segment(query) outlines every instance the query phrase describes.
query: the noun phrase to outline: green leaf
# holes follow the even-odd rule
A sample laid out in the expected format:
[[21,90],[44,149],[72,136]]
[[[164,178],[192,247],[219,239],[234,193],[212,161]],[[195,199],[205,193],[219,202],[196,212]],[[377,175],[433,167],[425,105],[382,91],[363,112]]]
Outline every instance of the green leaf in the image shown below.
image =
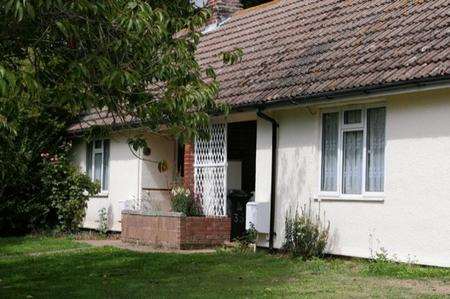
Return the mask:
[[[7,126],[0,124],[0,182],[0,195],[4,188],[18,191],[8,197],[8,202],[35,211],[21,217],[25,230],[39,223],[45,223],[44,210],[53,211],[58,207],[58,219],[68,219],[65,210],[72,210],[64,203],[70,197],[70,205],[82,207],[86,204],[77,196],[80,185],[72,182],[79,181],[86,185],[90,178],[82,180],[79,173],[61,162],[54,165],[40,155],[45,151],[63,158],[64,152],[60,147],[67,135],[65,130],[78,121],[82,114],[93,113],[90,117],[95,118],[96,111],[106,110],[110,111],[108,122],[113,114],[124,130],[135,129],[134,125],[127,122],[130,118],[142,120],[143,130],[152,133],[159,133],[163,122],[167,131],[187,140],[203,133],[197,128],[207,125],[209,120],[207,112],[226,111],[225,107],[214,102],[218,91],[215,72],[212,67],[202,68],[196,59],[196,51],[201,34],[194,29],[202,26],[207,19],[208,10],[196,11],[190,1],[154,1],[120,0],[114,1],[4,0],[0,7],[0,35],[6,37],[1,45],[0,72],[0,114],[8,120]],[[107,125],[94,125],[92,129],[79,133],[91,138],[100,137],[116,127]],[[228,62],[238,62],[237,55],[223,54]],[[185,28],[188,34],[181,36],[176,34]],[[131,147],[142,148],[142,144],[138,142]],[[98,123],[103,124],[103,116],[98,116]],[[46,209],[35,207],[34,203]],[[19,191],[16,186],[23,186]]]
[[69,37],[68,32],[66,27],[62,22],[58,21],[55,23],[58,28],[63,35],[67,38]]
[[137,3],[135,2],[129,2],[127,6],[127,8],[132,10],[136,8],[137,7]]
[[214,70],[210,65],[206,70],[206,75],[210,78],[216,79],[216,77],[217,77],[215,72]]

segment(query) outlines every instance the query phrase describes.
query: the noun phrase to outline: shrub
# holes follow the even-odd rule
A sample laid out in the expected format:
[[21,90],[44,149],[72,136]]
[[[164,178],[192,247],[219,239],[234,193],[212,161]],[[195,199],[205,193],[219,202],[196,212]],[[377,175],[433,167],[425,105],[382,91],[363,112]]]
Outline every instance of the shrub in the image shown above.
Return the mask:
[[[76,231],[84,217],[86,205],[90,194],[95,194],[98,189],[98,185],[91,182],[90,178],[81,172],[70,163],[70,143],[64,142],[50,152],[45,150],[35,153],[36,150],[29,150],[31,156],[15,157],[18,161],[13,160],[11,163],[19,168],[24,168],[23,173],[13,169],[8,175],[9,179],[0,189],[4,188],[4,193],[0,192],[0,236],[17,235],[48,230],[54,230],[66,232]],[[14,175],[17,179],[12,178]]]
[[246,252],[250,250],[250,245],[253,245],[253,251],[255,251],[256,247],[257,231],[253,223],[250,223],[250,228],[246,230],[244,234],[240,237],[234,240],[235,241],[235,245],[234,250],[238,252]]
[[52,216],[47,220],[47,224],[65,232],[72,232],[78,229],[85,215],[89,195],[97,193],[99,187],[97,183],[93,183],[87,175],[80,173],[78,169],[72,165],[67,157],[63,156],[61,157],[53,157],[43,162],[43,170],[41,176],[42,183],[41,198],[46,197],[49,202],[49,206]]
[[330,223],[323,225],[320,217],[320,213],[313,215],[310,204],[307,208],[306,204],[300,211],[296,210],[292,216],[292,212],[286,215],[285,226],[285,241],[283,247],[284,249],[295,257],[301,257],[306,260],[315,257],[320,257],[322,256],[328,240]]
[[175,212],[183,213],[187,216],[203,216],[202,210],[198,202],[191,194],[189,190],[182,187],[176,187],[172,189],[172,196],[171,201],[172,211]]
[[258,232],[257,231],[254,224],[252,223],[250,223],[250,228],[245,231],[244,237],[246,241],[249,244],[254,244],[256,241]]

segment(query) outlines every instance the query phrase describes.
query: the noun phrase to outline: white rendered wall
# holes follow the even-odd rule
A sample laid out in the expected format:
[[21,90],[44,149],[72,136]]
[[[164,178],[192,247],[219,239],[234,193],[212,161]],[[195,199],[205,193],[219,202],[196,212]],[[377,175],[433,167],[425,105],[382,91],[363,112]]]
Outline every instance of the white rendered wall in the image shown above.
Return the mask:
[[[345,201],[321,202],[321,210],[326,212],[326,217],[331,223],[331,240],[328,252],[335,254],[362,257],[367,257],[383,248],[391,255],[403,261],[412,261],[429,265],[450,266],[450,90],[432,91],[384,98],[387,109],[386,132],[386,178],[384,202],[355,202]],[[318,109],[310,109],[292,108],[288,110],[278,110],[272,114],[280,124],[279,134],[278,169],[275,224],[276,230],[275,247],[282,247],[284,233],[284,218],[288,210],[305,204],[317,197],[319,190],[320,162],[320,123]],[[256,201],[268,201],[270,197],[270,164],[271,126],[262,120],[258,120],[256,170]],[[313,201],[316,209],[319,203]]]
[[[109,229],[116,231],[121,231],[121,209],[125,207],[124,201],[137,202],[141,199],[150,204],[152,209],[166,211],[170,210],[169,191],[146,191],[141,188],[169,189],[172,185],[176,166],[175,161],[175,141],[169,138],[155,135],[146,134],[144,135],[151,149],[151,156],[144,156],[142,160],[138,159],[130,150],[127,139],[138,132],[118,132],[111,137],[110,150],[110,184],[107,194],[90,198],[83,227],[95,229],[99,228],[99,212],[102,208],[106,208],[108,212],[109,222]],[[74,164],[79,166],[83,172],[86,168],[86,143],[81,140],[74,142]],[[146,160],[158,161],[166,160],[168,164],[168,171],[159,173],[157,164]]]
[[271,156],[272,154],[271,150],[272,142],[272,125],[268,122],[259,118],[257,120],[256,163],[255,172],[256,170],[255,193],[255,197],[256,201],[265,202],[270,202],[271,182],[271,176],[272,160]]
[[[173,179],[176,172],[176,156],[175,152],[176,146],[175,140],[167,137],[147,134],[145,137],[149,146],[151,149],[151,153],[149,156],[145,156],[142,162],[142,175],[141,182],[142,188],[159,189],[171,189],[173,183]],[[167,211],[171,211],[170,198],[170,194],[168,191],[152,190],[142,190],[141,197],[147,208],[152,210]],[[151,161],[160,161],[163,160],[167,161],[168,169],[164,172],[160,172],[158,169],[158,164]]]
[[[121,231],[121,213],[122,201],[132,200],[138,197],[139,183],[138,171],[139,169],[139,160],[130,152],[127,141],[127,136],[116,134],[110,138],[110,173],[109,190],[106,196],[94,196],[89,200],[83,227],[95,229],[99,228],[99,210],[103,208],[107,208],[109,221],[108,225],[109,229],[116,231]],[[86,142],[79,141],[74,144],[74,163],[79,166],[82,171],[86,171]]]

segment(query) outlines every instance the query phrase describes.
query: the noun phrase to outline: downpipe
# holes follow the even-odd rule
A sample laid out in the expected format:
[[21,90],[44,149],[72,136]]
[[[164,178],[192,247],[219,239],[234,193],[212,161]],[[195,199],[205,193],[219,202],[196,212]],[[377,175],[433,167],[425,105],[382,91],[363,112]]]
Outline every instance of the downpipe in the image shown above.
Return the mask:
[[262,112],[262,108],[258,108],[257,112],[257,116],[271,123],[272,125],[272,158],[271,181],[271,188],[270,211],[270,219],[269,242],[269,249],[271,252],[275,249],[273,247],[275,234],[274,227],[275,213],[276,191],[276,181],[277,159],[277,137],[278,129],[279,125],[277,121],[268,115]]

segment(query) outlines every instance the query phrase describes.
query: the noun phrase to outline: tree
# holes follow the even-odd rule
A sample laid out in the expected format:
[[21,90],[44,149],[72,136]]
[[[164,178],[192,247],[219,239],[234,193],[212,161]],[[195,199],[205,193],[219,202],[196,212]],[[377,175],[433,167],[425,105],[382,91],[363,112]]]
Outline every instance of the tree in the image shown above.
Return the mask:
[[[137,0],[133,1],[119,0],[5,0],[0,3],[0,128],[1,132],[0,169],[2,208],[15,206],[9,210],[19,209],[18,202],[31,204],[31,200],[44,201],[45,194],[35,195],[32,190],[40,190],[43,183],[38,176],[44,170],[43,153],[52,157],[61,153],[60,147],[64,140],[64,130],[83,111],[107,111],[125,126],[130,118],[139,120],[142,126],[152,131],[158,131],[163,123],[173,135],[191,138],[199,134],[208,122],[208,112],[227,108],[214,101],[219,88],[212,68],[201,69],[194,56],[201,36],[200,29],[209,17],[209,10],[196,8],[189,0]],[[224,53],[224,59],[229,63],[235,62],[240,53]],[[143,146],[141,140],[136,140],[135,145]]]
[[[15,85],[19,87],[21,97],[25,95],[32,98],[47,98],[53,105],[66,108],[71,115],[91,109],[108,110],[122,122],[127,116],[138,118],[148,128],[155,130],[162,124],[168,124],[175,134],[195,135],[196,128],[207,123],[207,112],[219,108],[214,100],[219,85],[214,79],[214,73],[210,69],[203,73],[195,58],[195,51],[201,35],[198,29],[203,25],[209,16],[208,9],[198,9],[187,0],[163,1],[134,1],[118,0],[110,1],[10,0],[2,4],[0,12],[0,37],[2,41],[0,48],[2,55],[0,59],[2,91]],[[8,74],[13,80],[5,79]]]

